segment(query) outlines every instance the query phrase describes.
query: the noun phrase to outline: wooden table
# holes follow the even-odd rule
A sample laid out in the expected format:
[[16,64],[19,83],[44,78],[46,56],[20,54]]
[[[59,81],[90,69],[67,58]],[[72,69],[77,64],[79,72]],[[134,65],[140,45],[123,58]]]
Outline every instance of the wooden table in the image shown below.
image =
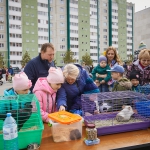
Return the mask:
[[91,146],[86,146],[83,140],[85,136],[85,127],[83,127],[83,134],[81,139],[80,140],[65,142],[61,142],[57,143],[53,142],[51,131],[51,128],[46,124],[44,124],[45,129],[44,129],[42,138],[42,142],[40,148],[40,150],[92,150],[107,150],[124,147],[130,146],[143,144],[148,143],[150,143],[150,129],[130,132],[116,134],[101,136],[97,138],[100,138],[100,144]]

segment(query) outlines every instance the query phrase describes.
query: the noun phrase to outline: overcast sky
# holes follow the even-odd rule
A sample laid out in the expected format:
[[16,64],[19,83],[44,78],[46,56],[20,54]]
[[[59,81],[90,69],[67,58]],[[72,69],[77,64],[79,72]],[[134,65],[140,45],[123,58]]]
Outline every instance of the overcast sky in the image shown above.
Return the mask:
[[135,12],[145,9],[145,5],[147,9],[149,6],[150,8],[150,0],[127,0],[127,2],[131,2],[135,4]]

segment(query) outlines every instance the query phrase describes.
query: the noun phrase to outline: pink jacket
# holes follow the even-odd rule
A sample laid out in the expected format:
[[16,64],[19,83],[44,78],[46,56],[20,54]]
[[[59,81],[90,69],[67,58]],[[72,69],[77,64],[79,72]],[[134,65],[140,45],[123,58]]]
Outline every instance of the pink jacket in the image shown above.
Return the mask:
[[42,118],[44,122],[48,122],[49,118],[48,120],[48,114],[54,112],[56,109],[56,91],[55,91],[50,87],[49,83],[48,83],[46,78],[38,78],[38,79],[34,87],[33,92],[36,96],[40,103],[40,107]]

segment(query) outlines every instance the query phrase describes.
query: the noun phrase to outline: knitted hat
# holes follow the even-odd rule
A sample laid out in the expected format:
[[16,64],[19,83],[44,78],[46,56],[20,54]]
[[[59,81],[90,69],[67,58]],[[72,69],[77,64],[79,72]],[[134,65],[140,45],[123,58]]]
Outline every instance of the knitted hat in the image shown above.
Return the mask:
[[47,81],[50,83],[54,83],[55,84],[60,83],[64,83],[64,78],[62,70],[59,68],[51,67],[49,70],[49,75],[47,77]]
[[102,60],[103,61],[107,62],[107,58],[104,56],[100,56],[99,59],[99,64]]
[[13,87],[15,91],[25,90],[31,88],[32,84],[31,80],[29,80],[27,76],[24,72],[20,72],[22,73],[16,74],[15,75],[12,79],[13,83]]
[[141,43],[140,41],[139,50],[147,49],[146,48],[147,46],[146,45],[143,41]]
[[134,71],[131,72],[129,78],[130,80],[135,79],[137,79],[139,82],[140,80],[139,72],[134,70]]
[[94,82],[93,82],[92,78],[87,78],[86,80],[86,84],[84,90],[84,94],[98,93],[100,92],[98,88]]

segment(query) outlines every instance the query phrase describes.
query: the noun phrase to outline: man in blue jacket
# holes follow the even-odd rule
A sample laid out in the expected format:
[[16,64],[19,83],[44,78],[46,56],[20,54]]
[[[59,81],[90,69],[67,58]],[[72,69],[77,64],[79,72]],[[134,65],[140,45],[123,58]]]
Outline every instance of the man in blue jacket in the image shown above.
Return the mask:
[[46,43],[42,45],[40,54],[39,55],[28,62],[24,69],[24,71],[28,77],[29,79],[29,81],[30,79],[32,83],[31,92],[32,90],[33,89],[36,82],[39,77],[47,77],[49,68],[55,66],[53,59],[54,59],[54,46],[50,43]]

